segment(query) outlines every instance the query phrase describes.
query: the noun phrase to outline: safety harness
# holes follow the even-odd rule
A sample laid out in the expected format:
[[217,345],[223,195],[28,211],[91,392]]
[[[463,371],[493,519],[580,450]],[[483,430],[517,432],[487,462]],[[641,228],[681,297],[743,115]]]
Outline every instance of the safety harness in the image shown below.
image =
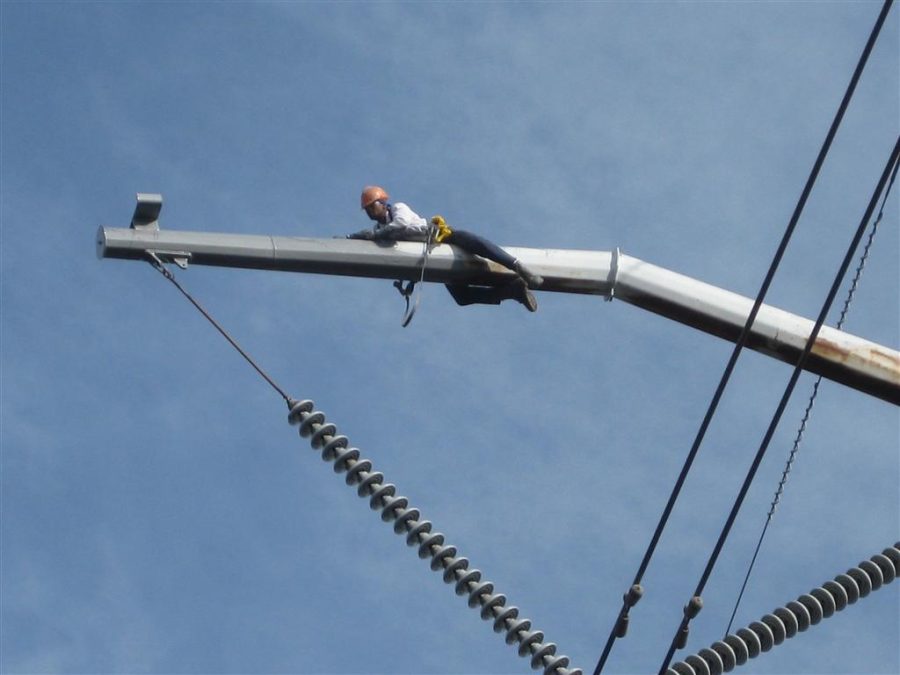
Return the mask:
[[443,217],[438,214],[431,218],[423,248],[421,267],[418,281],[410,279],[405,285],[403,280],[397,280],[392,284],[404,298],[406,305],[401,326],[406,327],[410,323],[421,301],[421,289],[415,293],[415,299],[411,304],[411,298],[415,291],[417,283],[423,281],[427,265],[428,256],[435,245],[442,243],[452,234],[452,230],[447,224]]

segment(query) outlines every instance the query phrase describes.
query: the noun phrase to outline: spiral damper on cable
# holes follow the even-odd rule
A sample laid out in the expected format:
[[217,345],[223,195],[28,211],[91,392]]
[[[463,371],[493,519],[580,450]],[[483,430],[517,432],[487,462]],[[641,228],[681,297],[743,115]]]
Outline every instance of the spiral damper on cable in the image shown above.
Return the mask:
[[339,435],[335,425],[327,422],[324,413],[314,410],[313,401],[293,401],[289,402],[289,423],[299,426],[300,436],[310,439],[313,449],[321,451],[322,460],[333,463],[335,473],[346,473],[346,485],[356,487],[358,496],[368,499],[371,510],[380,511],[383,522],[392,522],[395,533],[405,536],[407,545],[416,548],[419,558],[430,561],[431,570],[441,571],[444,583],[453,584],[456,595],[466,595],[469,607],[480,608],[481,619],[492,622],[494,632],[503,633],[507,644],[518,645],[518,655],[530,659],[531,669],[540,670],[546,675],[582,675],[581,669],[568,669],[569,657],[556,654],[557,644],[545,642],[543,632],[532,629],[531,620],[520,618],[518,607],[506,606],[507,596],[495,592],[493,583],[483,580],[481,570],[469,569],[469,560],[457,555],[456,547],[446,544],[444,534],[433,531],[432,522],[421,518],[419,510],[410,507],[406,497],[397,496],[396,486],[385,482],[384,475],[374,470],[371,461],[361,458],[359,449],[351,447],[346,436]]
[[892,581],[900,574],[900,541],[853,568],[768,614],[756,621],[693,655],[672,665],[665,675],[719,675],[730,671],[800,633]]

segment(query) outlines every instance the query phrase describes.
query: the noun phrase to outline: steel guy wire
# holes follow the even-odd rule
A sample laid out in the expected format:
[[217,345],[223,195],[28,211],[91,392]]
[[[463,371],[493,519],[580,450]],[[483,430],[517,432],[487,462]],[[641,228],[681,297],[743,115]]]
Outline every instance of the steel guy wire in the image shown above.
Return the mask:
[[[769,526],[779,503],[804,435],[823,377],[819,375],[815,380],[810,397],[804,412],[784,469],[774,495],[773,500],[739,593],[725,633],[729,633],[740,605]],[[896,178],[900,163],[895,163],[891,177],[883,198],[879,212],[871,228],[852,281],[836,326],[838,330],[842,329],[848,312],[856,291],[876,233],[883,216],[885,206]]]
[[814,185],[864,69],[893,1],[885,0],[820,150],[756,298],[702,422],[646,551],[632,585],[623,597],[623,605],[612,628],[593,675],[600,675],[616,639],[626,635],[630,609],[639,600],[643,593],[641,582],[700,447],[739,357],[748,340],[751,328],[757,316]]
[[166,268],[164,264],[157,255],[150,252],[150,263],[157,270],[177,288],[238,352],[279,395],[290,405],[292,400],[258,364],[240,346],[229,334],[200,304],[190,293],[185,290],[177,280],[172,272]]
[[664,675],[676,649],[685,647],[687,638],[688,624],[702,609],[702,593],[716,563],[746,495],[759,467],[818,335],[853,258],[880,197],[900,155],[900,136],[898,136],[889,159],[837,273],[801,355],[796,365],[739,492],[693,595],[684,609],[684,615],[676,632],[673,637],[665,658],[659,671],[659,675]]

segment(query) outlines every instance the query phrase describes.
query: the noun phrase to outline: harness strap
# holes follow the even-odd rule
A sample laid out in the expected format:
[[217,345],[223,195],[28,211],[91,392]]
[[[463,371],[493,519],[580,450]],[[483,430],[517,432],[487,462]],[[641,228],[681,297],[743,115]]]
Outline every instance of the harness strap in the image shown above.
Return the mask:
[[405,300],[406,306],[402,326],[407,327],[415,313],[421,298],[420,291],[415,296],[415,303],[411,305],[411,301],[417,282],[424,281],[428,257],[434,245],[439,244],[445,240],[452,234],[452,230],[446,223],[442,216],[436,215],[431,218],[423,248],[419,280],[408,280],[405,285],[403,279],[394,281],[393,285]]
[[397,280],[393,282],[393,285],[403,297],[407,299],[407,304],[416,284],[416,280],[411,280],[407,282],[404,289],[403,280]]

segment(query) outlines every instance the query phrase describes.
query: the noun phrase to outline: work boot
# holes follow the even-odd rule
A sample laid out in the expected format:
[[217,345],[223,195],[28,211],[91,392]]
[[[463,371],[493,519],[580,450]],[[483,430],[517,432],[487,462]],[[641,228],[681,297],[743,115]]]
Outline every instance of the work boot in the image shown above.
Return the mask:
[[515,280],[510,283],[510,289],[512,293],[511,297],[525,306],[528,311],[533,312],[537,312],[537,302],[535,297],[529,290],[525,280],[520,278]]
[[514,269],[519,276],[525,281],[530,288],[539,288],[543,283],[543,278],[530,270],[517,260],[514,265]]

